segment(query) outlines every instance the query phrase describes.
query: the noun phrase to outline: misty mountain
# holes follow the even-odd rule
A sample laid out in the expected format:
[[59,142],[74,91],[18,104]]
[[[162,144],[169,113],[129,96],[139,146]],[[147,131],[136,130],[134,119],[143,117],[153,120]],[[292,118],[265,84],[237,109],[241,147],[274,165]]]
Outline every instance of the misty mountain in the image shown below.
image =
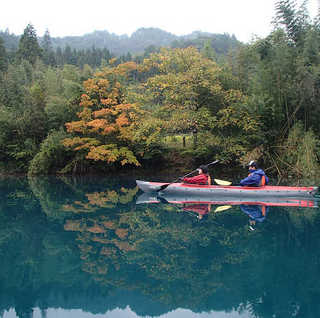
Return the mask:
[[[192,45],[201,48],[206,41],[210,40],[211,46],[215,49],[217,53],[224,54],[231,48],[241,45],[234,35],[224,34],[215,34],[204,32],[196,31],[188,35],[178,36],[157,28],[140,28],[130,36],[126,35],[118,35],[104,31],[96,31],[80,36],[52,37],[51,39],[53,48],[64,48],[69,45],[71,49],[91,49],[92,47],[99,48],[106,48],[111,52],[117,56],[124,55],[128,53],[135,54],[143,53],[145,49],[151,46],[158,47],[186,47]],[[3,38],[6,49],[10,51],[15,51],[18,47],[20,36],[12,34],[7,31],[0,31],[0,37]],[[39,38],[39,42],[41,43],[42,38]]]

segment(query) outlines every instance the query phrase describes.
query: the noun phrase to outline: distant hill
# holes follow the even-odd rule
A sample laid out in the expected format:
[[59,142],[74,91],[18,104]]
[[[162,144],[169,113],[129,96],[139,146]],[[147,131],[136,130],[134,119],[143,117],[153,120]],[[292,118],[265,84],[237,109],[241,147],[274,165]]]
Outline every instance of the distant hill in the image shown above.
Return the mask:
[[[118,35],[104,31],[95,31],[91,33],[80,36],[71,36],[51,38],[53,48],[70,46],[73,49],[77,49],[106,48],[115,55],[124,55],[128,53],[135,54],[143,53],[145,49],[151,46],[158,47],[186,47],[192,45],[201,48],[204,42],[210,40],[213,47],[217,53],[224,54],[231,48],[237,47],[241,44],[234,35],[224,34],[214,34],[197,31],[185,36],[178,36],[157,28],[140,28],[130,36],[126,35]],[[17,50],[20,36],[12,34],[7,31],[0,31],[0,37],[3,38],[6,49],[10,51]]]

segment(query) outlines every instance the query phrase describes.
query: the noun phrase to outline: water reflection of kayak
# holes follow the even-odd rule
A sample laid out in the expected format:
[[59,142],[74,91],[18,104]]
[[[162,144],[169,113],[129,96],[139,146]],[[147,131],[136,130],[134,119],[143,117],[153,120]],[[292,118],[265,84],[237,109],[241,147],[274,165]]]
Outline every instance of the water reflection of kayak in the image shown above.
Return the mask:
[[177,194],[185,196],[186,198],[191,195],[195,195],[199,197],[210,197],[211,201],[212,196],[219,197],[223,196],[224,198],[229,197],[240,197],[252,198],[280,197],[285,198],[313,198],[318,191],[318,187],[300,187],[278,186],[245,187],[237,186],[204,185],[177,183],[167,184],[169,183],[150,182],[146,181],[136,180],[138,187],[144,192],[155,192],[160,190],[161,186],[168,185],[161,193],[172,194]]
[[144,193],[137,198],[136,204],[143,204],[162,203],[164,202],[174,204],[199,204],[222,205],[250,205],[273,206],[302,207],[318,207],[318,201],[314,199],[302,199],[274,197],[263,198],[255,199],[251,197],[242,196],[230,197],[231,196],[225,197],[222,196],[218,197],[206,197],[195,195],[172,194],[168,193],[158,193]]

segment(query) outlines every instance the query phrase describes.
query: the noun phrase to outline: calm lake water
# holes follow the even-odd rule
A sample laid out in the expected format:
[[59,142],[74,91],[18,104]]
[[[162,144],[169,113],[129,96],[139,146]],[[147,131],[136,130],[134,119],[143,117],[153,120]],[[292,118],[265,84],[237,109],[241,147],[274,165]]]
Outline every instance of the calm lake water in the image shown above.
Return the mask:
[[229,202],[218,204],[182,204],[142,197],[133,180],[100,178],[10,178],[0,178],[0,263],[0,317],[80,317],[171,317],[227,318],[268,317],[320,317],[320,214],[315,202],[295,202],[309,207],[289,206],[274,206]]

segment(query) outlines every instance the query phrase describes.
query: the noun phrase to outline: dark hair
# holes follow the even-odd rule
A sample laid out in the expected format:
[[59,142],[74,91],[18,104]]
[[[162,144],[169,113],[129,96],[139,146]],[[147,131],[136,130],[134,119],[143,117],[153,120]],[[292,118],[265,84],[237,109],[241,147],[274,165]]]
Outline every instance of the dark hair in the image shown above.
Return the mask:
[[208,174],[208,167],[205,165],[199,165],[201,166],[197,169],[201,169],[204,174]]

